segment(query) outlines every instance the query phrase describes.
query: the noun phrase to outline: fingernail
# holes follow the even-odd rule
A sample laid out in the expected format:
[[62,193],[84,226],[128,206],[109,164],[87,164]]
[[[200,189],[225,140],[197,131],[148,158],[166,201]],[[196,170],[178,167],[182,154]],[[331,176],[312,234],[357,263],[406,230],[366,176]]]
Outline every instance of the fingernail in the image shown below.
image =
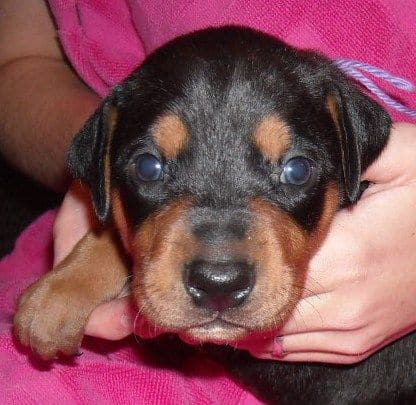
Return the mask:
[[272,353],[271,353],[273,357],[279,358],[284,356],[284,353],[282,345],[283,341],[283,337],[279,336],[274,339],[273,344]]

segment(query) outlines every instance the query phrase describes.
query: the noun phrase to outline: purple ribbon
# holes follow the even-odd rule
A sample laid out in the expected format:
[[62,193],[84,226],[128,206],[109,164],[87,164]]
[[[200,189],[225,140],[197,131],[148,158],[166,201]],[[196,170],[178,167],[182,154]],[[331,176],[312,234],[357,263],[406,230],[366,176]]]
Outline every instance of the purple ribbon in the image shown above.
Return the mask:
[[368,77],[363,72],[368,73],[375,77],[382,79],[386,82],[399,89],[408,92],[416,92],[416,87],[410,82],[402,78],[395,76],[388,72],[376,67],[363,62],[347,59],[340,59],[334,62],[344,73],[358,81],[372,93],[388,106],[415,119],[416,119],[416,111],[395,100],[387,94]]

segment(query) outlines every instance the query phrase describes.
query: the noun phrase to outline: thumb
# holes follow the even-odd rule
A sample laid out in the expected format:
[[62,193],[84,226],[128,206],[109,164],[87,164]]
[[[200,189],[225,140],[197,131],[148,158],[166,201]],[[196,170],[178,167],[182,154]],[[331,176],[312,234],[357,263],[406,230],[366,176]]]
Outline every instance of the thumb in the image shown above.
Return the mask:
[[399,185],[404,183],[410,179],[414,179],[416,175],[416,125],[405,123],[395,123],[392,128],[389,140],[386,147],[378,158],[363,174],[362,179],[376,184],[389,184]]
[[71,186],[65,196],[54,223],[54,266],[65,258],[72,250],[76,244],[95,224],[94,215],[92,209],[88,190],[75,181]]

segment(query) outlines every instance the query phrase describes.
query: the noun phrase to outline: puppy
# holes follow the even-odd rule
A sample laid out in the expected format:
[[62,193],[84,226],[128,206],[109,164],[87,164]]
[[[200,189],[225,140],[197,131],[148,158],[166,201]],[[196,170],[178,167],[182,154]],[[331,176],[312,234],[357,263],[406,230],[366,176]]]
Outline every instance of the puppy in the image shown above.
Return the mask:
[[[324,239],[335,212],[356,202],[363,188],[359,177],[381,152],[387,140],[392,122],[381,107],[360,92],[325,58],[313,52],[296,50],[272,37],[245,28],[225,27],[202,31],[178,38],[155,52],[121,84],[115,88],[74,140],[69,152],[69,165],[72,175],[89,186],[95,211],[104,228],[86,235],[64,262],[28,289],[20,299],[15,325],[17,337],[44,358],[51,359],[59,352],[69,355],[78,352],[87,318],[96,306],[117,296],[126,284],[130,273],[113,233],[115,229],[132,264],[132,298],[144,317],[152,324],[189,342],[212,343],[226,345],[257,334],[271,334],[287,319],[300,297],[308,263]],[[221,356],[241,381],[269,403],[404,403],[416,400],[415,338],[412,334],[356,366],[283,364],[256,360],[242,352],[233,351]]]

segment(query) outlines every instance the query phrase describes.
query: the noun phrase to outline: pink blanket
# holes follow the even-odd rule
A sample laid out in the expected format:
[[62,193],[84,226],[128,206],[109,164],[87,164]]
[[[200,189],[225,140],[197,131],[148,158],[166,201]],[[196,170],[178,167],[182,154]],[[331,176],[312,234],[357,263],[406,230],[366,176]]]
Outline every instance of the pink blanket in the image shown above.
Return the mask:
[[25,404],[40,403],[44,405],[53,404],[164,404],[168,405],[197,404],[218,404],[216,403],[253,405],[261,403],[230,379],[221,367],[201,355],[188,359],[180,370],[158,368],[145,360],[142,347],[133,337],[120,342],[108,342],[95,339],[85,339],[82,351],[83,355],[77,358],[74,363],[55,363],[50,368],[28,355],[30,351],[19,346],[14,340],[12,334],[12,320],[17,296],[27,285],[51,268],[52,258],[52,227],[55,212],[48,212],[26,229],[17,241],[14,252],[0,261],[0,404]]
[[[147,54],[174,37],[200,28],[229,24],[238,24],[252,27],[279,37],[295,46],[316,49],[334,59],[349,58],[368,63],[416,83],[416,9],[414,0],[337,0],[317,0],[308,2],[304,0],[282,0],[276,1],[256,0],[111,0],[48,0],[58,26],[60,39],[71,62],[82,78],[101,95],[107,94],[110,87],[121,80],[139,64]],[[416,110],[416,94],[398,90],[382,81],[376,80],[385,91],[397,97],[410,107]],[[396,120],[409,120],[408,116],[391,111]]]

